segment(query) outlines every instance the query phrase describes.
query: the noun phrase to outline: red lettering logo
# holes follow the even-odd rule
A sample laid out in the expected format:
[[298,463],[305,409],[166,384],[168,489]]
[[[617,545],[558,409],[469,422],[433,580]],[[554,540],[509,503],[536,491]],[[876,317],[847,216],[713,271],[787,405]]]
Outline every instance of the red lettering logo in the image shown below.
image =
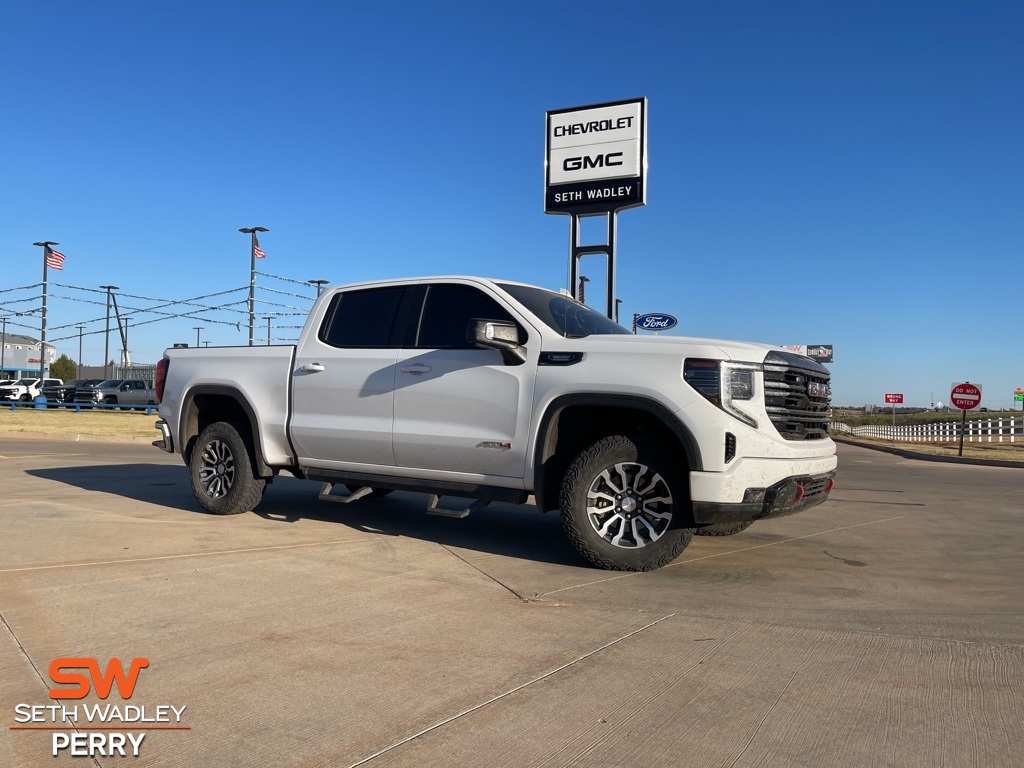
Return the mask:
[[[128,700],[132,695],[141,669],[149,667],[149,660],[145,658],[132,658],[127,674],[118,658],[113,658],[109,661],[105,673],[101,673],[99,662],[93,658],[57,658],[49,665],[49,675],[55,684],[72,687],[49,690],[50,699],[80,699],[88,695],[91,687],[95,689],[97,696],[102,699],[107,699],[115,683],[121,697]],[[88,670],[88,675],[81,672],[61,671],[66,670]]]

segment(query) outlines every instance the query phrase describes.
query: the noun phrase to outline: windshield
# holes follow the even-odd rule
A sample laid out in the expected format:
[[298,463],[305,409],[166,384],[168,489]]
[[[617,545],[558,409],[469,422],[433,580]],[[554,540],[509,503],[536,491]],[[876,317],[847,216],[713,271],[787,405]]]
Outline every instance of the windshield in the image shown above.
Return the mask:
[[526,307],[542,321],[562,336],[569,338],[580,338],[592,335],[630,334],[627,330],[602,314],[564,295],[536,287],[510,284],[498,284],[501,288]]
[[100,387],[109,388],[115,388],[119,386],[122,380],[106,380],[101,382],[96,386]]
[[35,379],[26,378],[17,381],[15,385],[21,386],[25,386],[29,387],[34,385],[39,379]]

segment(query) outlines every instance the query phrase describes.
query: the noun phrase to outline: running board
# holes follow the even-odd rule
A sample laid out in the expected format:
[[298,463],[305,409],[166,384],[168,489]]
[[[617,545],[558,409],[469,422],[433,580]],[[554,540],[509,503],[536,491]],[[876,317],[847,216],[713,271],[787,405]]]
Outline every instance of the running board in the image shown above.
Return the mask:
[[324,482],[317,500],[328,501],[346,504],[364,498],[372,493],[374,489],[369,486],[365,486],[345,496],[332,495],[332,491],[336,483]]
[[479,511],[489,505],[490,501],[486,500],[475,500],[469,506],[462,509],[455,510],[438,507],[441,496],[434,494],[428,494],[427,513],[433,515],[449,517],[461,519],[466,517],[473,512]]

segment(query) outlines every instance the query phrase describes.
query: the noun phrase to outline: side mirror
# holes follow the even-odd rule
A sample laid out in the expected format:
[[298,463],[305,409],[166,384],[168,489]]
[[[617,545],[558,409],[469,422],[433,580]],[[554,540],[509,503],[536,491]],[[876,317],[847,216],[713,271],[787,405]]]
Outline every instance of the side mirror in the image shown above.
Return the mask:
[[520,365],[526,362],[525,349],[519,344],[519,328],[513,323],[504,321],[473,318],[468,324],[466,336],[467,341],[480,348],[495,349],[502,353],[503,361],[506,365]]

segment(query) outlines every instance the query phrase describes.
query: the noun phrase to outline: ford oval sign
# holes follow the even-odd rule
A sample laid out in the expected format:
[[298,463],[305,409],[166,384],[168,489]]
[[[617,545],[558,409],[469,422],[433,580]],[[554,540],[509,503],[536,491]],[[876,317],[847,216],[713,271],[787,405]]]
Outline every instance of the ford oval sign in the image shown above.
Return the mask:
[[659,313],[649,313],[647,314],[639,315],[636,320],[637,328],[656,332],[668,330],[675,327],[678,323],[677,319],[671,315]]

